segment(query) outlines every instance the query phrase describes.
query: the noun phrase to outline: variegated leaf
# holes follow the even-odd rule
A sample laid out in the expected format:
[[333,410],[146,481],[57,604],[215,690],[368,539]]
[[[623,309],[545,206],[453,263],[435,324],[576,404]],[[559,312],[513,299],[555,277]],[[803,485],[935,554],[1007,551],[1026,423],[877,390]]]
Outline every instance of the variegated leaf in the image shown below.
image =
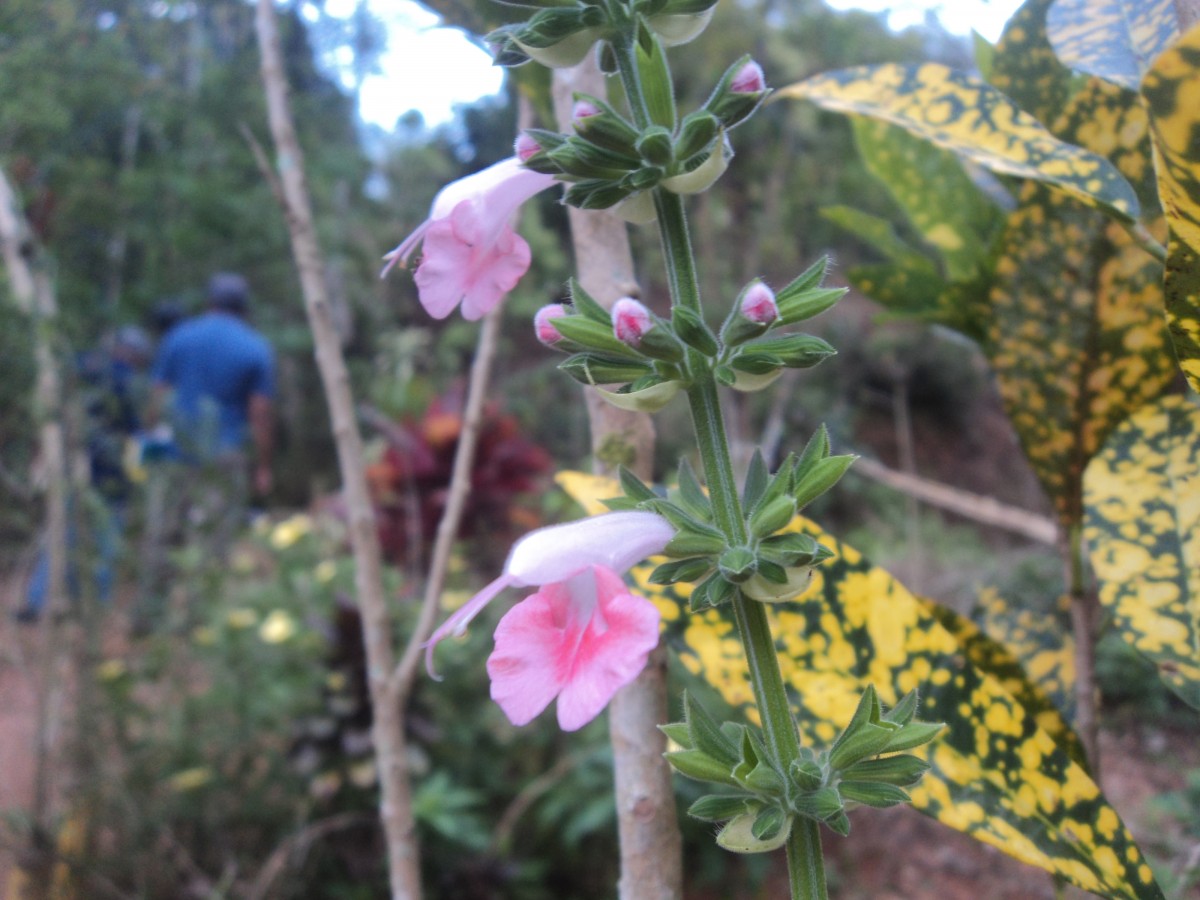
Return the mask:
[[810,99],[824,108],[876,118],[904,127],[917,136],[961,155],[993,171],[1045,183],[1090,206],[1102,209],[1120,221],[1130,223],[1139,215],[1139,203],[1132,187],[1105,157],[1059,140],[997,89],[975,78],[934,63],[912,66],[893,64],[855,67],[819,75],[778,91],[779,96]]
[[1171,336],[1183,371],[1193,389],[1200,392],[1200,26],[1190,30],[1181,41],[1158,58],[1143,82],[1142,93],[1149,107],[1160,196],[1171,232],[1165,278],[1166,306]]
[[1152,60],[1179,38],[1179,26],[1174,0],[1055,0],[1046,17],[1047,36],[1058,57],[1065,65],[1136,91]]
[[1139,411],[1115,431],[1103,450],[1090,464],[1085,477],[1086,525],[1085,534],[1100,587],[1100,598],[1123,638],[1155,663],[1164,682],[1189,705],[1200,709],[1200,408],[1191,399],[1172,395]]
[[1015,102],[1020,108],[1048,126],[1055,135],[1053,124],[1066,104],[1071,92],[1071,73],[1058,59],[1045,34],[1045,18],[1053,0],[1027,0],[1009,20],[995,49],[987,81]]
[[[1033,466],[1064,524],[1080,522],[1082,470],[1113,428],[1132,411],[1159,395],[1174,376],[1161,311],[1162,293],[1158,263],[1132,241],[1123,229],[1069,198],[1033,183],[1026,185],[1006,232],[992,292],[992,335],[988,346],[1005,406]],[[1059,130],[1108,151],[1119,166],[1133,168],[1137,159],[1145,160],[1145,117],[1131,94],[1094,78],[1070,103]]]
[[1081,742],[1068,723],[1074,712],[1074,641],[1071,633],[1052,617],[1042,616],[1029,609],[1011,607],[993,589],[985,589],[981,594],[975,620],[968,619],[930,600],[924,600],[927,609],[956,639],[974,665],[997,680],[1074,761],[1085,764],[1086,758]]
[[1000,209],[971,179],[957,156],[909,133],[906,129],[875,119],[854,117],[853,122],[856,141],[864,164],[898,203],[921,236],[935,249],[943,262],[947,281],[961,281],[975,278],[988,265],[992,243],[1002,227],[1003,215]]
[[[946,721],[948,728],[925,752],[932,768],[911,794],[914,807],[948,825],[1092,892],[1111,897],[1156,899],[1163,896],[1132,837],[1086,773],[998,680],[974,665],[955,637],[902,585],[812,523],[798,518],[792,526],[809,533],[837,555],[814,572],[809,588],[797,599],[769,607],[783,675],[808,742],[826,746],[848,722],[866,685],[874,684],[884,703],[894,703],[908,690],[920,691],[923,719]],[[688,584],[666,588],[648,583],[654,559],[630,572],[635,585],[660,608],[665,633],[685,668],[711,685],[730,704],[758,722],[746,664],[731,618],[715,608],[698,614],[687,613]],[[618,493],[614,481],[565,472],[558,480],[590,513],[604,508],[596,500]]]

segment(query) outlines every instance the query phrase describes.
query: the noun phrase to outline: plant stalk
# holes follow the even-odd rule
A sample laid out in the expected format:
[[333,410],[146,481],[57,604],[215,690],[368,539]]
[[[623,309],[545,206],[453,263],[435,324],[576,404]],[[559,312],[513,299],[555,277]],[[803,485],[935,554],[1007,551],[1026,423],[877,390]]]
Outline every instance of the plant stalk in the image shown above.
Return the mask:
[[827,900],[828,895],[821,848],[820,824],[808,818],[798,817],[794,822],[786,845],[790,886],[792,897],[807,900]]

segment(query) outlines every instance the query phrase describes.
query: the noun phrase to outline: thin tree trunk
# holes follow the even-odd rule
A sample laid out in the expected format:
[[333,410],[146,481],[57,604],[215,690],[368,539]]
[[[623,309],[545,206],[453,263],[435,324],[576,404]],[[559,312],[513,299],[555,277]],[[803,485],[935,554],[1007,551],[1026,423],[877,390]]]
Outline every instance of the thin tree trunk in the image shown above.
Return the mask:
[[286,215],[309,322],[314,336],[317,360],[329,407],[341,473],[351,544],[356,566],[356,590],[368,663],[368,679],[373,705],[373,739],[381,791],[380,813],[386,837],[391,893],[394,900],[413,900],[421,896],[420,871],[401,711],[392,700],[388,682],[396,661],[382,579],[382,566],[374,513],[368,492],[362,444],[346,367],[326,296],[321,257],[311,213],[302,152],[291,120],[281,49],[271,0],[258,0],[256,21],[263,80]]
[[[40,459],[46,482],[46,548],[49,570],[46,600],[42,612],[43,617],[35,744],[34,798],[31,814],[35,829],[34,840],[45,850],[52,841],[53,818],[51,814],[52,784],[59,713],[63,688],[61,673],[67,648],[58,615],[65,609],[67,585],[67,497],[66,456],[60,377],[52,343],[57,307],[52,285],[39,258],[39,251],[6,176],[0,170],[0,246],[15,301],[34,320],[36,369],[35,413],[40,421]],[[48,866],[53,856],[45,856]]]
[[[670,772],[663,759],[665,739],[656,726],[667,722],[666,667],[665,649],[656,649],[640,677],[617,693],[609,707],[609,725],[614,754],[614,775],[621,855],[620,900],[675,900],[682,897],[682,852]],[[572,208],[569,212],[579,283],[607,308],[623,295],[636,295],[632,256],[624,223],[608,213],[585,212]],[[595,470],[612,475],[620,463],[647,480],[652,476],[654,432],[649,416],[615,409],[589,388],[587,398]],[[603,98],[606,86],[592,54],[579,66],[569,70],[555,69],[553,90],[556,114],[561,128],[570,130],[573,91],[581,91]]]

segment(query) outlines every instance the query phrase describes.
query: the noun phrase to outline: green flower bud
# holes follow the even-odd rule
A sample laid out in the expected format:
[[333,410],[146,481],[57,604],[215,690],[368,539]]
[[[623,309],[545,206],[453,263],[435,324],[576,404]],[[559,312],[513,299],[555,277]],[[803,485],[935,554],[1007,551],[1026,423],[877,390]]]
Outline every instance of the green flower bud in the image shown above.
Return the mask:
[[618,408],[628,411],[650,413],[656,412],[664,407],[679,393],[683,386],[682,382],[675,380],[666,380],[640,388],[615,392],[597,388],[598,392],[605,401]]
[[740,853],[757,853],[773,851],[784,845],[789,837],[792,820],[787,816],[784,826],[772,837],[768,839],[759,838],[754,835],[754,824],[758,817],[757,814],[746,814],[733,819],[717,834],[717,844],[727,850]]
[[721,121],[726,129],[732,128],[746,119],[755,111],[768,94],[761,68],[748,55],[743,57],[727,70],[704,107]]
[[639,138],[636,144],[636,149],[642,159],[655,166],[668,166],[674,158],[673,142],[669,131],[661,126],[650,126]]
[[[704,192],[724,173],[733,154],[732,148],[726,139],[722,138],[719,142],[715,143],[706,158],[684,172],[662,180],[662,186],[673,193],[686,195]],[[690,159],[687,164],[692,164]]]

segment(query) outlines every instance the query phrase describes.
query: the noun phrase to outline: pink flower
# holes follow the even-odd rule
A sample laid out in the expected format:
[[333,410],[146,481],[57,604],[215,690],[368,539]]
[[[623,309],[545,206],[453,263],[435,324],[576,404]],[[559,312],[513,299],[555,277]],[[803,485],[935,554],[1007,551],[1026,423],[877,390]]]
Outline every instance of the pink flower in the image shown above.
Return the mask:
[[658,640],[658,612],[652,603],[628,591],[620,574],[639,561],[661,551],[675,532],[663,517],[648,512],[621,511],[530,532],[513,546],[502,574],[460,608],[432,636],[427,646],[427,667],[432,671],[433,646],[449,635],[462,633],[472,619],[507,587],[537,586],[539,590],[519,603],[502,618],[495,633],[495,648],[488,661],[492,697],[515,725],[527,724],[558,697],[558,721],[564,730],[577,730],[597,715],[617,690],[637,677]]
[[600,109],[593,103],[589,100],[583,99],[575,101],[572,110],[572,121],[577,125],[584,119],[596,116],[600,114]]
[[523,163],[541,151],[541,147],[536,140],[523,131],[517,136],[514,146],[514,152],[518,159]]
[[446,186],[435,198],[429,218],[384,258],[389,262],[381,274],[385,275],[396,264],[405,265],[419,243],[423,245],[423,257],[414,274],[421,304],[433,318],[445,318],[461,302],[464,319],[478,320],[498,304],[529,268],[531,258],[528,244],[511,228],[510,219],[520,205],[555,182],[553,177],[524,169],[515,156]]

